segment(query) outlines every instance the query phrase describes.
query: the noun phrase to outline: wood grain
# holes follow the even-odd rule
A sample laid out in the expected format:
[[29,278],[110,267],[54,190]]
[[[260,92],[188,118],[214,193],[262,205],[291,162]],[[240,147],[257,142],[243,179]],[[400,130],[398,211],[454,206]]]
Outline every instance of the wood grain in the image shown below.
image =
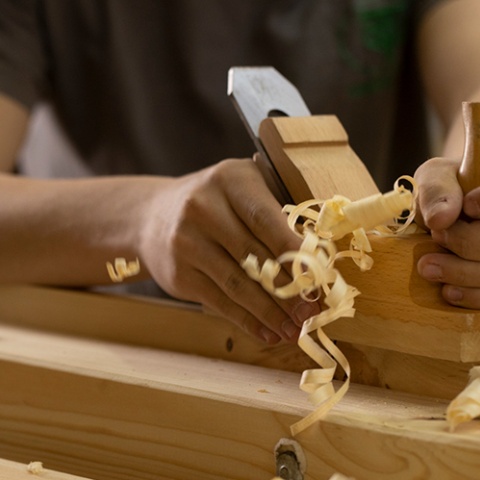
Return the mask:
[[0,321],[20,325],[26,325],[41,329],[158,348],[185,353],[192,353],[212,358],[217,358],[300,372],[315,365],[296,345],[284,343],[270,347],[252,338],[228,321],[203,312],[198,305],[175,301],[161,300],[145,297],[118,296],[91,292],[29,285],[0,285]]
[[295,203],[313,199],[328,199],[337,194],[343,195],[352,200],[356,200],[377,193],[378,189],[366,167],[349,145],[347,133],[335,115],[326,115],[322,116],[298,117],[277,117],[264,119],[260,126],[259,134],[265,148]]
[[[1,326],[0,336],[0,456],[22,462],[40,458],[53,469],[100,480],[175,479],[270,479],[274,474],[273,450],[279,439],[289,437],[289,426],[312,409],[298,386],[300,374],[160,350],[37,331],[19,327]],[[343,402],[321,423],[312,427],[297,438],[307,458],[306,479],[325,479],[337,471],[362,480],[476,478],[480,467],[480,432],[477,422],[471,422],[456,433],[448,433],[444,415],[447,402],[430,398],[397,393],[383,389],[353,385]]]
[[345,279],[348,283],[357,287],[361,293],[355,301],[356,314],[353,319],[341,319],[329,325],[326,329],[330,336],[338,340],[400,352],[458,362],[476,362],[480,360],[480,311],[459,308],[448,305],[440,296],[440,286],[422,279],[417,273],[416,264],[420,256],[427,251],[440,251],[438,247],[426,233],[398,238],[370,236],[373,251],[371,255],[375,262],[371,271],[361,272],[351,261],[346,259],[337,265]]

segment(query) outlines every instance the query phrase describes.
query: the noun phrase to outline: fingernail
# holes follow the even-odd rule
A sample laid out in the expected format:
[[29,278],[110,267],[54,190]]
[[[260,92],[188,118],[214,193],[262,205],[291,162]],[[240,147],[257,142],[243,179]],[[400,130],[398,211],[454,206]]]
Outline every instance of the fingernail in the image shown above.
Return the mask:
[[439,266],[435,264],[426,264],[428,265],[424,266],[421,272],[422,276],[426,279],[432,281],[441,281],[443,277],[443,272],[440,266]]
[[439,216],[441,220],[441,218],[445,216],[445,212],[449,213],[448,212],[450,208],[449,204],[445,201],[439,201],[431,206],[428,210],[424,212],[425,223],[429,226],[431,226],[431,223],[436,223]]
[[450,288],[445,288],[444,293],[447,300],[447,301],[454,302],[458,302],[462,300],[463,300],[463,292],[461,289],[454,287],[448,287]]
[[278,343],[281,339],[277,334],[265,327],[261,327],[260,333],[265,342],[270,345]]
[[296,306],[293,312],[294,321],[298,326],[302,326],[305,321],[306,320],[316,313],[316,309],[312,303],[302,302]]
[[282,329],[288,339],[297,338],[300,332],[299,328],[291,321],[287,320],[282,325]]

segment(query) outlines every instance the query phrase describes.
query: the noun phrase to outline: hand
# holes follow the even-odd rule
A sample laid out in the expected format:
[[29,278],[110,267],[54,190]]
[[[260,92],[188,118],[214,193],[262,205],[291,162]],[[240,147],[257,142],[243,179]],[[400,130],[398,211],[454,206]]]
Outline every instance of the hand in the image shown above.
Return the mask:
[[418,262],[418,270],[421,276],[430,281],[443,283],[442,296],[452,305],[476,309],[480,309],[480,187],[464,195],[457,180],[458,161],[444,158],[436,158],[428,161],[419,168],[415,174],[419,190],[419,205],[421,217],[419,223],[423,223],[430,232],[434,241],[451,252],[443,254],[438,253],[426,254]]
[[282,301],[271,297],[260,285],[249,278],[238,263],[250,253],[257,255],[260,261],[277,256],[285,251],[298,248],[301,242],[290,230],[280,206],[267,188],[263,179],[252,160],[224,160],[211,167],[178,179],[170,179],[168,185],[161,188],[151,204],[151,209],[145,217],[145,227],[142,233],[141,255],[152,276],[163,289],[174,297],[199,303],[221,316],[233,322],[250,334],[270,344],[276,343],[281,340],[296,341],[300,331],[299,326],[311,315],[319,311],[318,305],[307,303],[298,298]]

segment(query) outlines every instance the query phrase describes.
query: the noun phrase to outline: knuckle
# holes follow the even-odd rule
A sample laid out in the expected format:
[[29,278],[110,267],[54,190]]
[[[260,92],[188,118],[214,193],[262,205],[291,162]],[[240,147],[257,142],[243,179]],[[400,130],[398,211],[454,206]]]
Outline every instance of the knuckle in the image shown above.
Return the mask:
[[475,248],[470,239],[463,235],[453,239],[451,245],[447,245],[462,259],[471,260],[475,259],[478,255]]
[[235,298],[242,294],[246,290],[247,286],[250,281],[248,277],[241,271],[236,270],[229,274],[226,279],[224,285],[225,292],[230,298]]
[[246,209],[247,217],[247,221],[253,231],[259,231],[257,232],[265,231],[269,226],[269,220],[270,210],[264,205],[258,202],[257,203],[255,199],[251,199],[248,203]]

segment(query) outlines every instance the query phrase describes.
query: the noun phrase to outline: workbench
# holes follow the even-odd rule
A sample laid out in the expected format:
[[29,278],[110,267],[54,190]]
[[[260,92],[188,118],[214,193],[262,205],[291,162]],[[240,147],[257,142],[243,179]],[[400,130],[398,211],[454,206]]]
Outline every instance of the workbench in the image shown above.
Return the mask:
[[[270,480],[277,474],[287,480],[325,480],[337,473],[359,480],[480,479],[480,422],[464,422],[451,432],[445,414],[451,400],[465,388],[471,367],[480,363],[480,311],[454,308],[443,301],[438,285],[422,280],[416,272],[417,259],[426,252],[440,251],[426,232],[403,237],[371,237],[375,267],[370,272],[360,272],[353,262],[338,262],[338,269],[347,282],[360,290],[354,318],[341,318],[323,328],[349,360],[352,382],[346,396],[325,415],[293,438],[290,427],[315,410],[299,387],[302,371],[318,367],[297,345],[280,344],[271,348],[257,342],[228,322],[208,314],[192,304],[25,285],[0,285],[0,459],[0,480],[22,480],[27,476],[68,480],[80,477],[93,480]],[[241,114],[245,117],[268,174],[275,170],[264,163],[272,161],[294,203],[342,193],[357,201],[379,191],[348,143],[348,135],[334,116],[311,116],[297,95],[270,95],[270,91],[293,90],[270,69],[237,69],[237,91],[231,74],[230,89]],[[467,140],[459,176],[464,193],[473,187],[463,180],[480,181],[480,160],[480,104],[465,104]],[[291,106],[299,117],[258,118],[258,114],[272,111],[288,113]],[[47,470],[31,474],[23,468],[31,462],[42,462]],[[251,93],[260,95],[260,110],[252,108]],[[344,383],[341,369],[335,381],[338,387]],[[276,175],[270,183],[279,186]],[[273,78],[272,90],[266,87]],[[283,97],[285,105],[276,104]]]
[[[0,457],[23,464],[39,460],[49,469],[65,473],[64,480],[74,475],[94,480],[193,479],[270,480],[275,474],[276,456],[284,450],[295,452],[305,479],[323,480],[338,472],[359,479],[477,479],[480,471],[480,426],[474,421],[461,426],[454,433],[448,430],[444,412],[454,391],[461,389],[468,367],[455,361],[427,359],[399,352],[389,355],[380,349],[365,348],[360,368],[365,376],[363,383],[354,382],[344,399],[323,420],[292,439],[289,426],[313,410],[299,386],[300,373],[312,363],[295,345],[263,346],[228,323],[189,305],[34,286],[1,286],[0,297]],[[444,376],[445,387],[436,397],[422,393],[414,365],[426,376]],[[380,385],[380,375],[365,374],[366,364],[372,370],[385,368],[386,375],[412,378],[414,388],[402,388],[402,382]],[[357,359],[362,348],[347,343]],[[361,370],[353,375],[361,379]]]

